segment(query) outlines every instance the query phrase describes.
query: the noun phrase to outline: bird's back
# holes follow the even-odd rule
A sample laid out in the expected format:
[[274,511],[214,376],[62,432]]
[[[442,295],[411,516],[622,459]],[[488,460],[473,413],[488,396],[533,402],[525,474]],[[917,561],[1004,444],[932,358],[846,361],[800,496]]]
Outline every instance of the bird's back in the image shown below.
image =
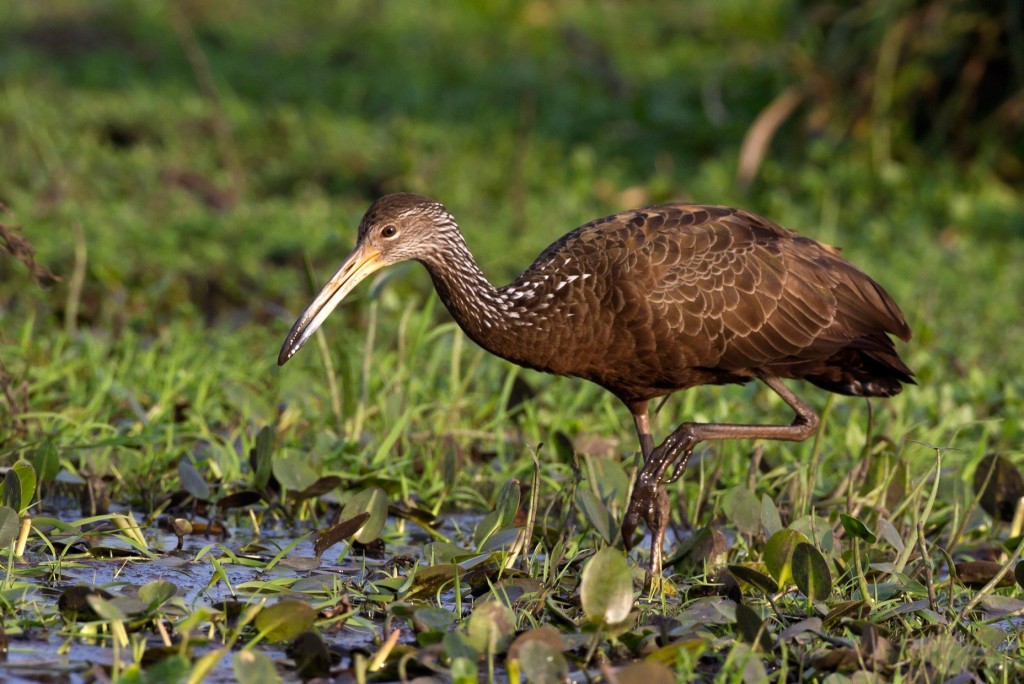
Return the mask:
[[628,402],[644,400],[698,384],[744,382],[759,374],[804,378],[834,392],[858,395],[890,395],[899,392],[901,382],[912,382],[912,373],[898,357],[889,334],[908,340],[911,332],[894,300],[874,281],[831,248],[750,213],[726,207],[672,204],[625,212],[593,221],[572,231],[546,249],[521,277],[502,290],[513,300],[520,299],[537,321],[536,334],[521,341],[525,352],[512,360],[548,371],[592,379]]

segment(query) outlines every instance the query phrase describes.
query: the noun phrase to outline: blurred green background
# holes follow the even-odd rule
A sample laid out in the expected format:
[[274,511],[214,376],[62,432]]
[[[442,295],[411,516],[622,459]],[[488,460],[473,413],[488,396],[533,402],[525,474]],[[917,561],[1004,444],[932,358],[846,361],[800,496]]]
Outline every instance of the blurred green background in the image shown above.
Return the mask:
[[[222,435],[248,443],[258,426],[278,419],[283,406],[298,406],[308,422],[330,413],[322,367],[314,351],[281,372],[274,367],[278,346],[298,311],[318,286],[350,250],[361,212],[382,193],[415,190],[447,203],[489,277],[505,283],[557,236],[589,219],[634,206],[673,200],[739,205],[838,247],[894,294],[916,334],[905,352],[922,385],[906,393],[904,423],[930,425],[943,446],[982,421],[991,421],[977,449],[1019,450],[1024,296],[1024,43],[1020,2],[863,2],[728,0],[717,2],[293,2],[198,0],[187,2],[38,0],[0,5],[0,223],[34,244],[37,260],[61,279],[33,281],[24,265],[8,255],[0,259],[0,346],[6,400],[0,403],[0,436],[7,455],[22,453],[45,438],[71,447],[113,432],[143,434],[167,463],[193,447],[179,435]],[[408,307],[433,307],[429,278],[414,266],[374,295],[380,308],[374,360],[383,370],[365,375],[362,390],[347,389],[363,364],[371,288],[365,287],[327,325],[348,417],[388,386],[382,378]],[[603,431],[630,436],[626,416],[595,389],[586,401],[605,403]],[[588,418],[555,410],[548,425],[579,428]],[[481,365],[500,386],[508,367],[486,358]],[[528,374],[528,381],[558,390],[577,386]],[[444,383],[426,384],[423,394],[444,403]],[[366,429],[386,433],[386,407]],[[428,319],[448,320],[437,305]],[[478,415],[455,412],[471,426]]]

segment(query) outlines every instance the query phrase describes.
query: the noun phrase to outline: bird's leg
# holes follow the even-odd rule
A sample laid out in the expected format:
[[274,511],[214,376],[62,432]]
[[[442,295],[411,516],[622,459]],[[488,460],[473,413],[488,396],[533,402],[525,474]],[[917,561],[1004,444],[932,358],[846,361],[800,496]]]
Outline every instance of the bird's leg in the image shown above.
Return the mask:
[[[687,461],[695,446],[701,441],[720,439],[767,439],[791,441],[802,441],[814,433],[820,421],[814,410],[800,399],[778,377],[760,376],[761,380],[780,396],[797,413],[790,425],[767,425],[708,423],[683,423],[646,457],[644,466],[638,476],[623,523],[623,539],[629,539],[641,518],[646,522],[652,533],[651,575],[661,574],[661,544],[669,517],[667,494],[664,485],[675,481],[683,474]],[[673,468],[674,472],[666,479],[666,473]]]

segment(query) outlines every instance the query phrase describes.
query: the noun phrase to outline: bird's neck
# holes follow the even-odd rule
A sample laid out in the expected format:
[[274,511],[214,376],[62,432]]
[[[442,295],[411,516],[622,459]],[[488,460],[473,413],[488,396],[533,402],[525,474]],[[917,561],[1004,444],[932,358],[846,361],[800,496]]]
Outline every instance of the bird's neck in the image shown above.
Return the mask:
[[459,232],[447,243],[444,251],[422,261],[430,274],[436,290],[442,301],[453,317],[470,338],[492,353],[503,356],[502,349],[506,340],[516,335],[517,329],[524,325],[514,298],[508,297],[501,290],[490,283],[477,264]]

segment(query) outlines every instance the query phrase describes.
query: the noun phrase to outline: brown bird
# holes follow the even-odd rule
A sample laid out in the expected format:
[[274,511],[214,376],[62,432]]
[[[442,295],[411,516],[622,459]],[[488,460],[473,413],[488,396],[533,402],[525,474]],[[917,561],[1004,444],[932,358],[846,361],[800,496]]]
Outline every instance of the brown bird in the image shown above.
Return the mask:
[[[652,532],[651,578],[660,576],[662,544],[670,513],[665,483],[679,478],[695,445],[704,440],[741,438],[801,441],[812,435],[820,422],[816,413],[782,382],[784,378],[802,379],[836,394],[891,397],[913,380],[912,372],[899,357],[889,334],[908,341],[912,334],[897,304],[879,285],[829,247],[741,209],[678,203],[633,210],[595,220],[570,232],[543,251],[524,273],[503,288],[490,284],[477,265],[454,218],[442,204],[416,194],[392,194],[375,201],[361,220],[355,249],[294,324],[279,354],[279,365],[291,358],[358,282],[384,266],[411,259],[425,265],[444,304],[467,335],[486,350],[524,367],[593,381],[616,395],[632,413],[644,460],[622,526],[627,546],[641,517]],[[647,408],[652,399],[700,384],[744,383],[757,378],[778,394],[797,414],[790,425],[683,423],[655,447]]]

